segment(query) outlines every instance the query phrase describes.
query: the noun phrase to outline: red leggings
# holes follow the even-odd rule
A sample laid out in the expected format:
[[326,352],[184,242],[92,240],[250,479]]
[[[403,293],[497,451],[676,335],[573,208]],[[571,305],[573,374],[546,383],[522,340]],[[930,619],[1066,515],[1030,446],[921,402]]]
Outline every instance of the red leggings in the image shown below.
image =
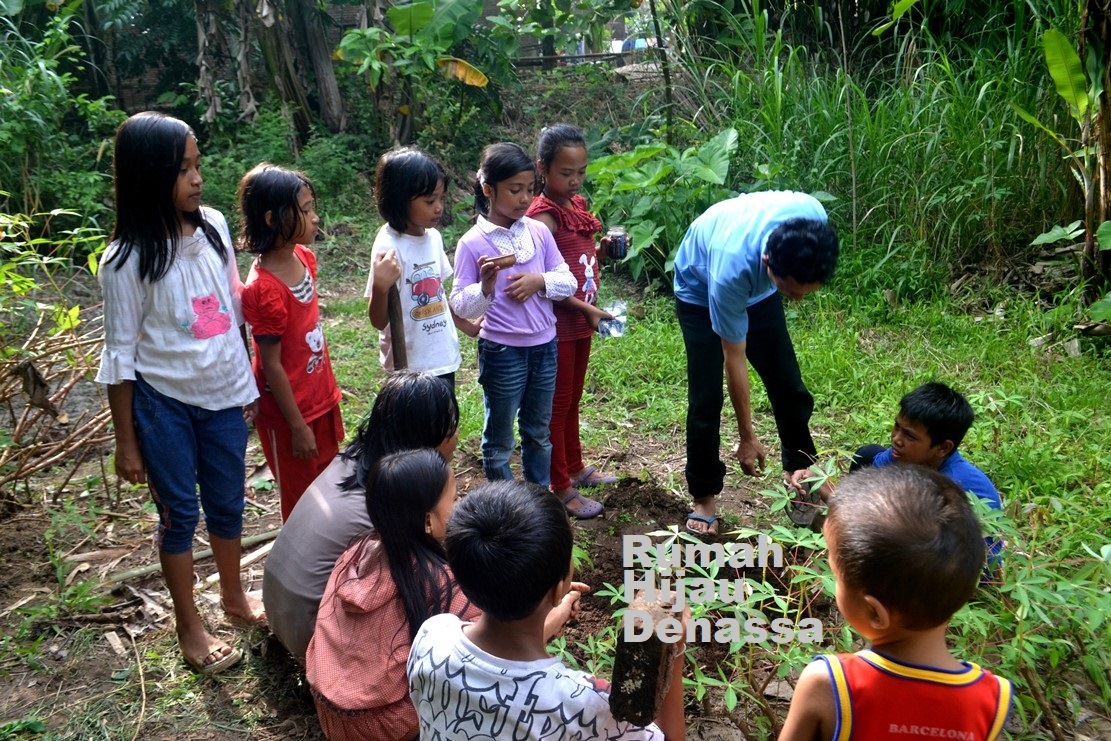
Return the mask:
[[273,474],[280,493],[282,523],[287,520],[295,505],[307,488],[331,462],[338,452],[338,442],[344,438],[344,430],[339,405],[307,424],[314,434],[317,445],[317,457],[310,459],[298,459],[293,456],[291,432],[289,428],[276,428],[255,424],[266,460]]
[[550,436],[552,448],[550,473],[551,487],[555,492],[571,487],[570,473],[580,473],[584,468],[580,435],[579,410],[590,353],[593,334],[581,339],[571,340],[558,339],[557,348],[557,371],[550,426]]

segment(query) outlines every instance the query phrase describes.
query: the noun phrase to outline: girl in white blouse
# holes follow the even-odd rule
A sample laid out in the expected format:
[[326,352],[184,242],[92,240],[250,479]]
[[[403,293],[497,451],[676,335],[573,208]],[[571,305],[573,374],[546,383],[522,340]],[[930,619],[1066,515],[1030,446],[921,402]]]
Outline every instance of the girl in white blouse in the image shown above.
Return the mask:
[[241,332],[240,281],[226,220],[219,212],[201,207],[200,154],[194,134],[183,121],[146,111],[130,117],[117,131],[114,160],[117,223],[98,272],[104,298],[105,344],[96,381],[106,384],[115,432],[117,475],[131,483],[148,483],[160,517],[159,542],[162,571],[173,600],[178,640],[185,659],[196,671],[208,674],[225,670],[241,660],[241,652],[207,632],[193,600],[193,534],[199,519],[198,492],[220,578],[222,606],[230,622],[255,626],[265,619],[261,604],[243,591],[239,575],[247,425],[255,413],[258,394]]

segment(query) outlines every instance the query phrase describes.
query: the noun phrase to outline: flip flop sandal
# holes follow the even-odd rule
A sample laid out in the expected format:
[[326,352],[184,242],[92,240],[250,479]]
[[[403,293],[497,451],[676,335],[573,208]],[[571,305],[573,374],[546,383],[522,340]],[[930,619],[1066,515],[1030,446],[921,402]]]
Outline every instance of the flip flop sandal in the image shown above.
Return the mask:
[[[221,657],[216,660],[206,664],[204,660],[207,656],[199,660],[195,659],[183,654],[183,657],[187,664],[196,672],[203,675],[214,675],[225,671],[236,665],[242,658],[242,654],[238,649],[232,648],[230,653]],[[207,655],[210,656],[218,651],[220,647],[217,647]]]
[[605,485],[618,483],[619,479],[613,476],[608,476],[599,474],[594,466],[587,466],[572,482],[572,487],[577,488],[592,488]]
[[697,537],[706,536],[717,536],[718,532],[709,531],[722,518],[718,515],[703,516],[693,511],[688,513],[687,520],[694,520],[707,524],[707,531],[699,531],[691,528],[684,523],[684,531]]
[[819,489],[816,487],[804,496],[797,493],[787,510],[790,519],[797,527],[806,527],[819,533],[823,519],[818,517],[822,510],[822,503]]
[[250,617],[245,617],[228,612],[221,600],[221,607],[224,611],[227,622],[236,627],[245,629],[262,628],[268,628],[268,623],[264,608],[261,609]]
[[[582,520],[595,518],[602,514],[604,510],[604,506],[599,502],[582,496],[579,491],[572,489],[571,493],[562,498],[561,501],[570,516]],[[573,509],[567,506],[570,502],[576,500],[581,504],[577,509]]]

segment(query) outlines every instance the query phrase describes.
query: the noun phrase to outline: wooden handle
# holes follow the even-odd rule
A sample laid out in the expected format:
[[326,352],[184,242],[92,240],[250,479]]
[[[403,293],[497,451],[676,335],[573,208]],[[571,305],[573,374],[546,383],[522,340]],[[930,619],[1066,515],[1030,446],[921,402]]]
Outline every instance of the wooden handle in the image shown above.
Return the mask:
[[395,284],[389,288],[387,299],[387,306],[388,320],[391,331],[392,356],[394,371],[408,368],[402,305],[399,292]]

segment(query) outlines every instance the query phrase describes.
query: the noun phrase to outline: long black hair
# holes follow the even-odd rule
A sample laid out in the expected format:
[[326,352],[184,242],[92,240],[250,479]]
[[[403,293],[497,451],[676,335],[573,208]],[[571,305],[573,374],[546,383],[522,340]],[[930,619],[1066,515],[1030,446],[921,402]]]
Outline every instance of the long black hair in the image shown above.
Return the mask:
[[489,145],[483,150],[479,170],[476,174],[474,189],[476,208],[482,215],[489,216],[490,202],[483,190],[483,185],[489,185],[493,189],[499,183],[525,171],[536,172],[536,164],[520,146],[514,143],[502,142]]
[[[195,137],[189,126],[181,120],[155,112],[142,112],[129,117],[117,130],[113,162],[117,221],[110,240],[120,242],[119,250],[104,264],[114,264],[118,271],[127,261],[133,249],[139,253],[139,277],[152,283],[164,277],[176,257],[181,230],[178,212],[174,202],[174,192],[188,137]],[[205,221],[200,209],[183,215],[188,221],[202,230],[223,261],[228,261],[227,248],[215,227]]]
[[354,491],[366,488],[369,471],[382,456],[404,450],[422,447],[437,447],[454,435],[458,428],[459,414],[457,402],[451,387],[442,379],[424,372],[402,370],[391,375],[381,389],[368,416],[361,422],[352,441],[341,454],[346,459],[354,462],[354,471],[340,483],[344,491]]
[[[302,190],[307,187],[315,202],[316,194],[313,184],[305,174],[266,163],[260,163],[241,178],[238,190],[238,200],[242,221],[239,245],[242,250],[256,254],[264,254],[276,248],[280,242],[287,243],[298,233],[306,217],[301,211],[298,200]],[[271,215],[269,225],[266,218],[267,212]]]
[[378,541],[385,554],[390,573],[404,607],[411,641],[428,616],[449,612],[455,587],[448,571],[446,555],[442,544],[426,530],[427,516],[437,505],[452,474],[450,466],[435,449],[424,448],[389,454],[380,459],[369,477],[366,496],[367,510],[375,529],[364,541],[357,557],[357,578],[365,577],[363,570],[367,562],[361,557],[368,544]]

